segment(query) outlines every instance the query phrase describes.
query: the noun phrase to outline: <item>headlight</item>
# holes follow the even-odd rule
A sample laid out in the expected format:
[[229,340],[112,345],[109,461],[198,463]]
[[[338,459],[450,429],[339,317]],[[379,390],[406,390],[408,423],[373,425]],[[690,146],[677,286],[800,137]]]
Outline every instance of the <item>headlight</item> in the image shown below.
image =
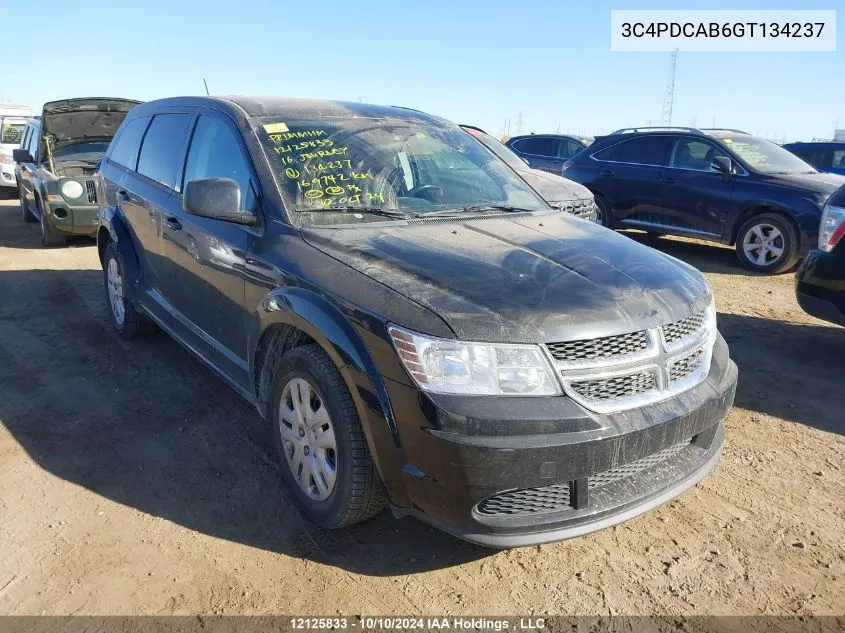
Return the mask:
[[67,198],[74,199],[79,198],[82,194],[84,190],[82,186],[79,182],[73,181],[67,181],[62,184],[61,189],[62,194]]
[[15,162],[12,156],[10,155],[4,154],[0,154],[0,163],[7,164],[15,164]]
[[517,345],[461,342],[455,340],[434,338],[390,325],[388,330],[397,353],[407,371],[421,389],[438,393],[484,395],[544,396],[561,394],[561,390],[552,368],[538,345]]
[[824,208],[821,220],[818,244],[819,249],[828,252],[832,251],[845,233],[845,209],[828,204]]

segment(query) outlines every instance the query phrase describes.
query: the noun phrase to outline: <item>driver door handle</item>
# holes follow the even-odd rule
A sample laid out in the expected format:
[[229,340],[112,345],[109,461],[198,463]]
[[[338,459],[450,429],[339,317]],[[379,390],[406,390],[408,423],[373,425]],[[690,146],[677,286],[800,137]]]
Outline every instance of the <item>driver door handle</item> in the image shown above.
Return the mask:
[[601,171],[601,176],[607,177],[611,177],[614,176],[614,172],[609,169],[605,169]]
[[178,231],[182,229],[182,224],[177,218],[173,216],[165,217],[165,222],[170,229],[174,231]]

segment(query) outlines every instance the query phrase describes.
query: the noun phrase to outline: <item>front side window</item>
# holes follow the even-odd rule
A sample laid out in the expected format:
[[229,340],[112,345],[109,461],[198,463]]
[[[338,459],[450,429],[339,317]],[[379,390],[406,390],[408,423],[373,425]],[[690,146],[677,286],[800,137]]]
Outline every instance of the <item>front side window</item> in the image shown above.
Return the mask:
[[149,122],[149,117],[139,117],[128,122],[123,128],[114,142],[109,158],[112,161],[134,171],[136,166],[139,147],[145,131]]
[[365,215],[354,212],[368,210],[375,215],[423,216],[431,212],[461,213],[478,212],[478,207],[505,207],[509,210],[547,210],[547,204],[500,159],[471,138],[457,126],[408,118],[370,118],[350,116],[281,121],[275,118],[257,119],[255,128],[279,177],[287,207],[303,214],[300,221],[311,223],[350,221],[349,217],[332,221],[325,212],[345,212],[357,220],[365,219]]
[[661,166],[665,164],[666,158],[671,141],[668,136],[649,135],[627,140],[595,153],[595,159],[605,161],[636,164],[652,166]]
[[764,139],[742,135],[726,136],[719,139],[741,160],[755,171],[767,174],[784,174],[815,173],[816,171],[812,166],[794,154],[774,143]]
[[179,113],[169,114],[155,115],[144,137],[139,154],[137,172],[171,189],[175,189],[179,170],[179,165],[183,157],[183,150],[185,137],[192,115]]
[[240,185],[243,209],[252,210],[254,200],[250,178],[250,171],[245,160],[240,146],[230,130],[222,120],[208,116],[200,116],[194,131],[187,159],[184,178],[186,184],[192,180],[215,177],[235,180]]
[[715,171],[712,166],[713,160],[718,156],[726,156],[726,153],[710,143],[699,140],[687,138],[679,138],[674,144],[670,159],[669,166],[680,169],[685,169],[699,171]]
[[560,143],[560,147],[558,157],[564,159],[570,159],[583,149],[581,145],[576,142],[569,140],[562,140]]
[[538,137],[534,138],[529,138],[518,141],[514,143],[514,147],[522,153],[530,154],[539,156],[556,157],[558,153],[559,140],[548,137]]
[[831,167],[834,168],[845,169],[845,149],[841,150],[834,150],[831,163]]
[[40,140],[40,127],[34,126],[30,132],[28,149],[30,154],[33,158],[37,158],[38,154],[38,148]]

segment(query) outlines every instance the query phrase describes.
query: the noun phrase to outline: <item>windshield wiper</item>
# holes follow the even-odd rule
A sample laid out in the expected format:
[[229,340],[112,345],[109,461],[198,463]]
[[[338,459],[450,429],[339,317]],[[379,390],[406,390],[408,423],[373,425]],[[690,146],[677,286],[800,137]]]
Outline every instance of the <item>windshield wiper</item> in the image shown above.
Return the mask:
[[478,204],[474,205],[468,205],[459,209],[455,208],[429,212],[422,212],[418,213],[419,217],[450,217],[454,216],[457,217],[467,214],[487,212],[495,212],[516,213],[531,212],[535,210],[516,207],[510,205],[496,204]]
[[413,214],[376,207],[337,206],[328,206],[326,207],[321,207],[298,209],[299,213],[321,213],[325,212],[344,213],[364,213],[386,217],[392,219],[407,219],[412,217],[416,217],[417,214]]

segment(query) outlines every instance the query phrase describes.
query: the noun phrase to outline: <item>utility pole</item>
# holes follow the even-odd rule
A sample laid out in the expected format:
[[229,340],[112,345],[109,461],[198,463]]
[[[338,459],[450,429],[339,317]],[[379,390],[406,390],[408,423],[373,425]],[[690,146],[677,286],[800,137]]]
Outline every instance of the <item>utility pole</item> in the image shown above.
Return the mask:
[[664,98],[662,116],[663,124],[667,126],[672,126],[672,117],[674,94],[677,58],[679,50],[677,48],[672,51]]
[[205,89],[207,96],[210,95],[206,80],[203,76],[203,81]]
[[516,132],[517,136],[521,135],[522,134],[522,130],[523,116],[522,111],[518,113],[516,128]]

